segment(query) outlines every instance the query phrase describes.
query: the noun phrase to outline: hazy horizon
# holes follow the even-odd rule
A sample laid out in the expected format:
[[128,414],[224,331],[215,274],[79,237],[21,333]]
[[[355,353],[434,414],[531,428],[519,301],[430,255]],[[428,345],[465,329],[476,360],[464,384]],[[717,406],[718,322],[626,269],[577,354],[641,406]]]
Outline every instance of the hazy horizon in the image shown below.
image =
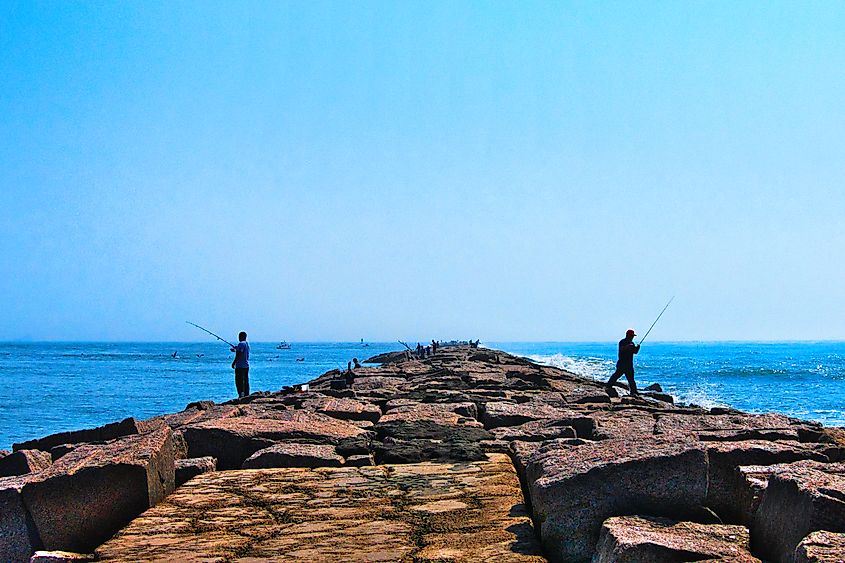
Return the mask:
[[[215,341],[195,340],[0,340],[0,344],[215,344]],[[845,343],[844,339],[771,340],[662,340],[649,340],[642,346],[646,347],[651,344],[728,344],[732,343],[753,344],[784,344]],[[607,344],[615,347],[618,340],[526,340],[485,341],[481,339],[480,347],[504,344]],[[288,344],[357,344],[360,340],[287,340]],[[364,341],[370,345],[398,344],[397,348],[402,349],[398,341],[382,340]],[[251,339],[247,340],[252,344],[278,344],[281,340],[255,340]],[[409,339],[404,341],[410,345],[418,342],[424,345],[430,343],[430,339]],[[448,342],[451,340],[441,340],[441,342]]]
[[631,326],[643,332],[672,295],[678,296],[650,337],[662,341],[838,341],[845,338],[845,207],[843,139],[845,132],[845,11],[837,4],[751,3],[363,2],[359,3],[165,2],[137,3],[0,3],[0,210],[0,339],[36,341],[196,341],[189,319],[217,331],[245,329],[261,340],[323,341],[392,340],[391,336],[455,334],[493,342],[614,342]]

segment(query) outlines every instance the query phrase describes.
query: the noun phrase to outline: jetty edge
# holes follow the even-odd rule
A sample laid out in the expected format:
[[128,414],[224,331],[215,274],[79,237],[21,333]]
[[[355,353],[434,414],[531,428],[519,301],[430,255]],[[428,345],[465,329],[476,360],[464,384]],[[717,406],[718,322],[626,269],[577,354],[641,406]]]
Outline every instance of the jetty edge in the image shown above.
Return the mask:
[[297,388],[257,393],[222,404],[192,402],[183,411],[140,421],[131,418],[97,428],[57,434],[15,445],[0,461],[0,561],[533,561],[594,562],[708,560],[721,561],[835,562],[845,554],[845,431],[777,414],[749,414],[731,409],[673,405],[672,397],[657,391],[641,398],[608,394],[601,383],[496,350],[454,345],[422,360],[400,352],[348,374],[334,369]]

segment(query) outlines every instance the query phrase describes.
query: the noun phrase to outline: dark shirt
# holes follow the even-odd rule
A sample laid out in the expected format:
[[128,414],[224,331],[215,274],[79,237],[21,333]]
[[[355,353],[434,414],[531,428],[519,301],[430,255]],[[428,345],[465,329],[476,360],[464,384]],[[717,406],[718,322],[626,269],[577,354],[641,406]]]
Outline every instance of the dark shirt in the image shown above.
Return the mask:
[[249,344],[245,341],[241,341],[235,348],[236,355],[234,365],[235,368],[249,368]]
[[633,366],[633,355],[639,353],[640,346],[633,343],[633,337],[627,337],[619,341],[618,350],[618,365]]

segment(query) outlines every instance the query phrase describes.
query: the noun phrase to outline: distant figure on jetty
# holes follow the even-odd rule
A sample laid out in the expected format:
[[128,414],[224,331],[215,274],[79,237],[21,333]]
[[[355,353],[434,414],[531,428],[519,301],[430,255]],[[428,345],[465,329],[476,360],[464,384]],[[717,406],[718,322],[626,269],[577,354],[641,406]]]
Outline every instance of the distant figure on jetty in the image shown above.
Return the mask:
[[634,329],[627,329],[625,338],[619,341],[618,348],[618,359],[615,371],[606,385],[606,389],[610,391],[614,385],[624,373],[629,383],[629,391],[632,396],[639,396],[634,377],[634,369],[633,356],[639,352],[641,346],[634,344],[633,340],[636,335]]
[[431,347],[432,355],[436,355],[437,351],[438,343],[433,338],[431,342]]
[[235,383],[239,398],[245,397],[250,394],[249,387],[249,345],[247,341],[247,333],[242,331],[238,335],[239,342],[237,346],[229,349],[236,354],[231,366],[235,371]]

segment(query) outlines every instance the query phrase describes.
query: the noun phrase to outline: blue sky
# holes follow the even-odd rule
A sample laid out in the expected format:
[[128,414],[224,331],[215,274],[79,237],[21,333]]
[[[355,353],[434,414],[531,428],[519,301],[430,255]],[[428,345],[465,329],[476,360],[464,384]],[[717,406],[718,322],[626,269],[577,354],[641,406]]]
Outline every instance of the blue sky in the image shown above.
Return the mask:
[[678,297],[653,333],[656,340],[845,338],[845,173],[845,10],[837,3],[657,3],[409,2],[375,3],[3,2],[0,6],[0,301],[0,339],[191,340],[203,337],[183,322],[191,320],[230,335],[245,328],[254,340],[379,340],[470,337],[485,340],[616,340],[630,324],[644,330],[672,294]]

